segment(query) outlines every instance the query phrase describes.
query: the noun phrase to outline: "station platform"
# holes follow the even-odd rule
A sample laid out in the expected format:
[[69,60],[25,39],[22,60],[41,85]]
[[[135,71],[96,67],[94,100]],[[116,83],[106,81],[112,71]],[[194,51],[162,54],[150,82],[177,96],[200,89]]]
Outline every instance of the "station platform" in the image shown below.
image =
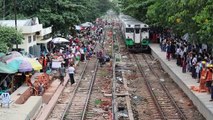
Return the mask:
[[213,102],[211,102],[209,101],[211,97],[210,94],[205,93],[207,92],[201,92],[193,91],[191,90],[191,86],[199,86],[199,83],[197,83],[197,80],[193,79],[190,74],[189,72],[185,73],[182,73],[182,68],[176,65],[176,60],[172,60],[168,61],[166,58],[166,52],[162,52],[160,48],[159,44],[150,44],[150,45],[152,52],[151,52],[154,57],[159,60],[163,69],[167,72],[176,83],[185,93],[192,101],[193,103],[204,117],[208,120],[213,120]]

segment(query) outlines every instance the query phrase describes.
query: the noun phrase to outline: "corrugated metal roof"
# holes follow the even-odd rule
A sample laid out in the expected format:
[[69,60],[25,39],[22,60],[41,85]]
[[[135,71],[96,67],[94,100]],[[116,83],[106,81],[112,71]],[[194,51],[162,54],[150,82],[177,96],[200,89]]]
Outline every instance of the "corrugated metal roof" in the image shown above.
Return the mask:
[[[17,21],[17,26],[21,27],[22,26],[31,26],[36,24],[40,24],[38,22],[38,18],[34,18],[32,19],[18,20]],[[12,27],[15,27],[15,20],[0,20],[0,25]]]

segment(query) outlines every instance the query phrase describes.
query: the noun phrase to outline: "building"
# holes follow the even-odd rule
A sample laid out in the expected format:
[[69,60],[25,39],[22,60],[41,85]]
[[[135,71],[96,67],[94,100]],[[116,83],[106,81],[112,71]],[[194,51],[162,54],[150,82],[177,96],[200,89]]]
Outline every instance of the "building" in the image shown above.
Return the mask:
[[[17,30],[18,30],[23,34],[24,38],[23,43],[18,45],[18,48],[28,53],[37,56],[41,56],[39,55],[43,52],[48,52],[47,48],[48,42],[52,40],[52,35],[51,37],[52,29],[52,25],[51,27],[43,28],[43,25],[39,23],[39,21],[37,17],[34,18],[22,20],[17,20]],[[11,27],[15,27],[15,20],[0,20],[0,25],[5,26]],[[16,48],[16,45],[14,45],[14,48]]]

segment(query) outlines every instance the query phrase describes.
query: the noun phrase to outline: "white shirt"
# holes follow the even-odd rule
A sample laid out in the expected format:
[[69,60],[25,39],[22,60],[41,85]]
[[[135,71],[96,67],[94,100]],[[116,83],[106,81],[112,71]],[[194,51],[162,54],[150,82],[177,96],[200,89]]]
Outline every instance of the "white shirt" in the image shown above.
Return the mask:
[[194,57],[192,60],[192,64],[195,65],[197,61],[197,57]]
[[68,73],[70,74],[74,74],[75,70],[75,68],[71,66],[68,68]]
[[74,47],[72,47],[71,50],[73,54],[76,52],[76,48]]
[[84,49],[82,48],[80,48],[80,53],[83,54],[84,54]]

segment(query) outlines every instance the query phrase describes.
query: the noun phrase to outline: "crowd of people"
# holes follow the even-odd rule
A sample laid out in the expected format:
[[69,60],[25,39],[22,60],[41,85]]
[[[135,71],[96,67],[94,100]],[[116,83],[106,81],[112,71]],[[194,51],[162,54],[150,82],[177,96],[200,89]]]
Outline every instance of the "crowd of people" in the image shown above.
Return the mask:
[[103,33],[102,28],[103,30],[102,26],[93,26],[95,27],[90,27],[86,28],[78,33],[75,37],[69,37],[69,43],[64,43],[54,44],[54,49],[53,47],[52,51],[45,55],[42,54],[40,58],[39,57],[39,62],[41,63],[43,68],[42,71],[47,73],[55,68],[53,65],[54,62],[59,62],[61,63],[60,68],[55,69],[58,71],[59,75],[60,76],[58,76],[61,81],[61,84],[64,85],[63,83],[65,75],[64,73],[65,69],[66,71],[69,75],[70,79],[70,83],[73,84],[75,83],[74,76],[75,71],[75,67],[80,63],[80,64],[85,62],[85,61],[90,59],[95,54],[100,52],[98,51],[94,51],[95,46],[98,40],[99,42]]
[[166,38],[161,41],[160,42],[160,46],[162,51],[166,52],[166,57],[169,62],[171,59],[175,59],[176,61],[177,66],[178,66],[182,67],[182,71],[183,73],[190,72],[193,79],[194,78],[199,84],[199,86],[197,90],[200,92],[206,92],[211,93],[211,100],[209,101],[213,101],[213,85],[212,81],[213,61],[213,57],[211,48],[205,44],[196,44],[198,45],[191,44],[185,40],[180,39],[176,39]]

